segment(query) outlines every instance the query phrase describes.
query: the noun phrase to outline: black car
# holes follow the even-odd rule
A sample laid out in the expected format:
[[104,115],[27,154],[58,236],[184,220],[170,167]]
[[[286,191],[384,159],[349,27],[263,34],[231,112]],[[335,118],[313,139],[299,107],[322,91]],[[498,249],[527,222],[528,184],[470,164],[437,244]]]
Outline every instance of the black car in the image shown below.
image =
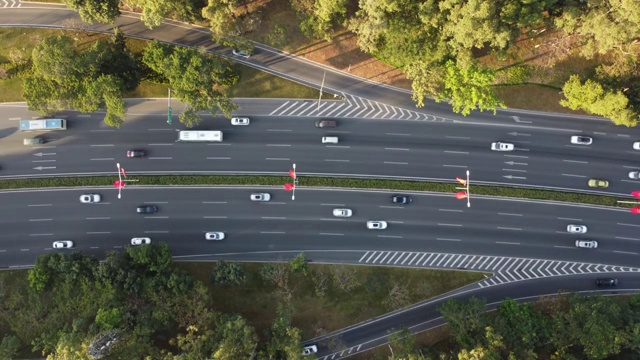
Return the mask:
[[618,285],[618,279],[610,278],[599,278],[601,279],[596,279],[596,285],[599,287],[614,287]]
[[146,151],[144,150],[128,150],[126,154],[128,158],[142,158],[146,156]]
[[158,211],[158,207],[154,205],[142,205],[137,207],[137,213],[142,214],[152,214],[157,212]]
[[394,195],[392,198],[392,202],[398,204],[408,204],[412,203],[412,199],[410,196],[406,195]]

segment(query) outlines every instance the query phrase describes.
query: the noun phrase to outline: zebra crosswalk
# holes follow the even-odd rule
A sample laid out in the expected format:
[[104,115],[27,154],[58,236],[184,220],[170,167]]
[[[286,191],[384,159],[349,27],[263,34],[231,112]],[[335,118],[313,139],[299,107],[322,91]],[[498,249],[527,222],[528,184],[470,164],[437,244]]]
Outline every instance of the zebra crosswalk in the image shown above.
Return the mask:
[[318,101],[302,99],[298,100],[288,100],[269,114],[276,116],[299,116],[354,118],[389,119],[439,122],[452,121],[448,119],[418,112],[347,94],[344,94],[342,100],[328,100]]
[[578,262],[508,257],[438,253],[420,252],[385,251],[367,251],[357,262],[365,264],[371,264],[433,268],[482,271],[494,273],[492,277],[487,278],[478,284],[481,288],[512,282],[546,277],[579,274],[625,272],[640,272],[640,268]]

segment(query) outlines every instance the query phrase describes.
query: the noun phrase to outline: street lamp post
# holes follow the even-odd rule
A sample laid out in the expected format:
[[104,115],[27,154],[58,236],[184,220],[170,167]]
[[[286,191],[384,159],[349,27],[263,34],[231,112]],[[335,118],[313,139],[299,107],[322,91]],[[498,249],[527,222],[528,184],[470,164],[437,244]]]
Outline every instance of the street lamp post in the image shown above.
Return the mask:
[[172,124],[172,116],[171,97],[171,88],[168,88],[168,115],[167,122],[168,124]]
[[467,200],[467,207],[470,207],[470,184],[469,180],[470,172],[468,169],[466,172],[466,180],[456,177],[456,180],[464,186],[465,187],[456,187],[456,189],[461,190],[465,190],[456,193],[455,196],[457,199],[462,199],[466,198]]
[[284,185],[284,189],[288,191],[292,191],[292,200],[295,200],[295,188],[296,188],[298,184],[298,180],[296,172],[296,165],[294,162],[293,167],[293,169],[289,171],[289,176],[293,179],[293,183],[287,183]]
[[318,112],[320,108],[320,104],[322,95],[323,86],[326,74],[326,71],[324,71],[323,78],[321,85],[321,87],[319,97],[317,110]]
[[126,179],[126,174],[125,170],[121,167],[119,163],[116,164],[118,171],[118,180],[114,182],[114,186],[118,188],[118,199],[121,199],[121,189],[125,187],[125,183],[128,182],[135,182],[139,181],[137,179],[127,180],[121,180],[123,175]]

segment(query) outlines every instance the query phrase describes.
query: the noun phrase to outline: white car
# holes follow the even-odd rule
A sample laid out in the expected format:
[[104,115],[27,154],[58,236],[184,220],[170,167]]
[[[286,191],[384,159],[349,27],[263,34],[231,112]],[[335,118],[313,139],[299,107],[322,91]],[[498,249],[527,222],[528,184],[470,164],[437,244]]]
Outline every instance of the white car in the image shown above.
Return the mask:
[[640,179],[640,171],[632,171],[628,173],[628,177],[631,179],[635,179],[636,180]]
[[247,51],[243,50],[233,49],[232,52],[232,54],[237,56],[245,58],[249,58],[250,56],[250,55]]
[[571,224],[567,225],[567,232],[570,233],[579,234],[583,234],[587,232],[587,227],[584,225],[580,225]]
[[491,145],[491,150],[496,151],[513,151],[515,147],[514,148],[514,144],[510,143],[500,142],[493,142]]
[[151,243],[151,239],[148,237],[137,237],[131,239],[131,245],[138,245],[149,244]]
[[73,248],[74,245],[73,241],[67,240],[61,240],[63,241],[59,241],[53,242],[53,248],[56,249]]
[[382,230],[387,228],[387,222],[385,221],[367,221],[367,228],[370,229]]
[[633,149],[636,150],[640,150],[640,141],[636,142],[634,142],[633,145]]
[[251,200],[254,201],[270,201],[271,197],[269,193],[252,193],[250,197]]
[[231,124],[234,125],[249,125],[250,121],[251,120],[247,117],[232,117],[231,120]]
[[593,240],[576,240],[575,242],[575,246],[579,248],[583,248],[594,249],[598,247],[598,242]]
[[338,217],[351,217],[353,212],[351,211],[353,210],[344,208],[342,209],[333,209],[333,216]]
[[304,356],[313,354],[317,353],[317,346],[315,345],[312,345],[304,347],[302,354]]
[[98,194],[84,194],[79,197],[81,203],[99,203],[101,200],[101,196]]
[[208,240],[222,240],[225,238],[225,234],[222,232],[209,232],[205,233],[205,239]]
[[571,138],[570,142],[573,144],[584,145],[588,145],[592,144],[593,140],[591,137],[583,136],[571,136]]

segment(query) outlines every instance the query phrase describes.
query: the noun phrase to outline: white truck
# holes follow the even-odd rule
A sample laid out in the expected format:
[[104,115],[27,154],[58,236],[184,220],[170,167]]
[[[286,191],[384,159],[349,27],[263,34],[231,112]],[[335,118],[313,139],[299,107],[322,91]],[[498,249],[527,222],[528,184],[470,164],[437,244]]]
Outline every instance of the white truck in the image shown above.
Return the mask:
[[222,131],[179,131],[179,136],[177,141],[184,142],[223,142],[223,135]]

